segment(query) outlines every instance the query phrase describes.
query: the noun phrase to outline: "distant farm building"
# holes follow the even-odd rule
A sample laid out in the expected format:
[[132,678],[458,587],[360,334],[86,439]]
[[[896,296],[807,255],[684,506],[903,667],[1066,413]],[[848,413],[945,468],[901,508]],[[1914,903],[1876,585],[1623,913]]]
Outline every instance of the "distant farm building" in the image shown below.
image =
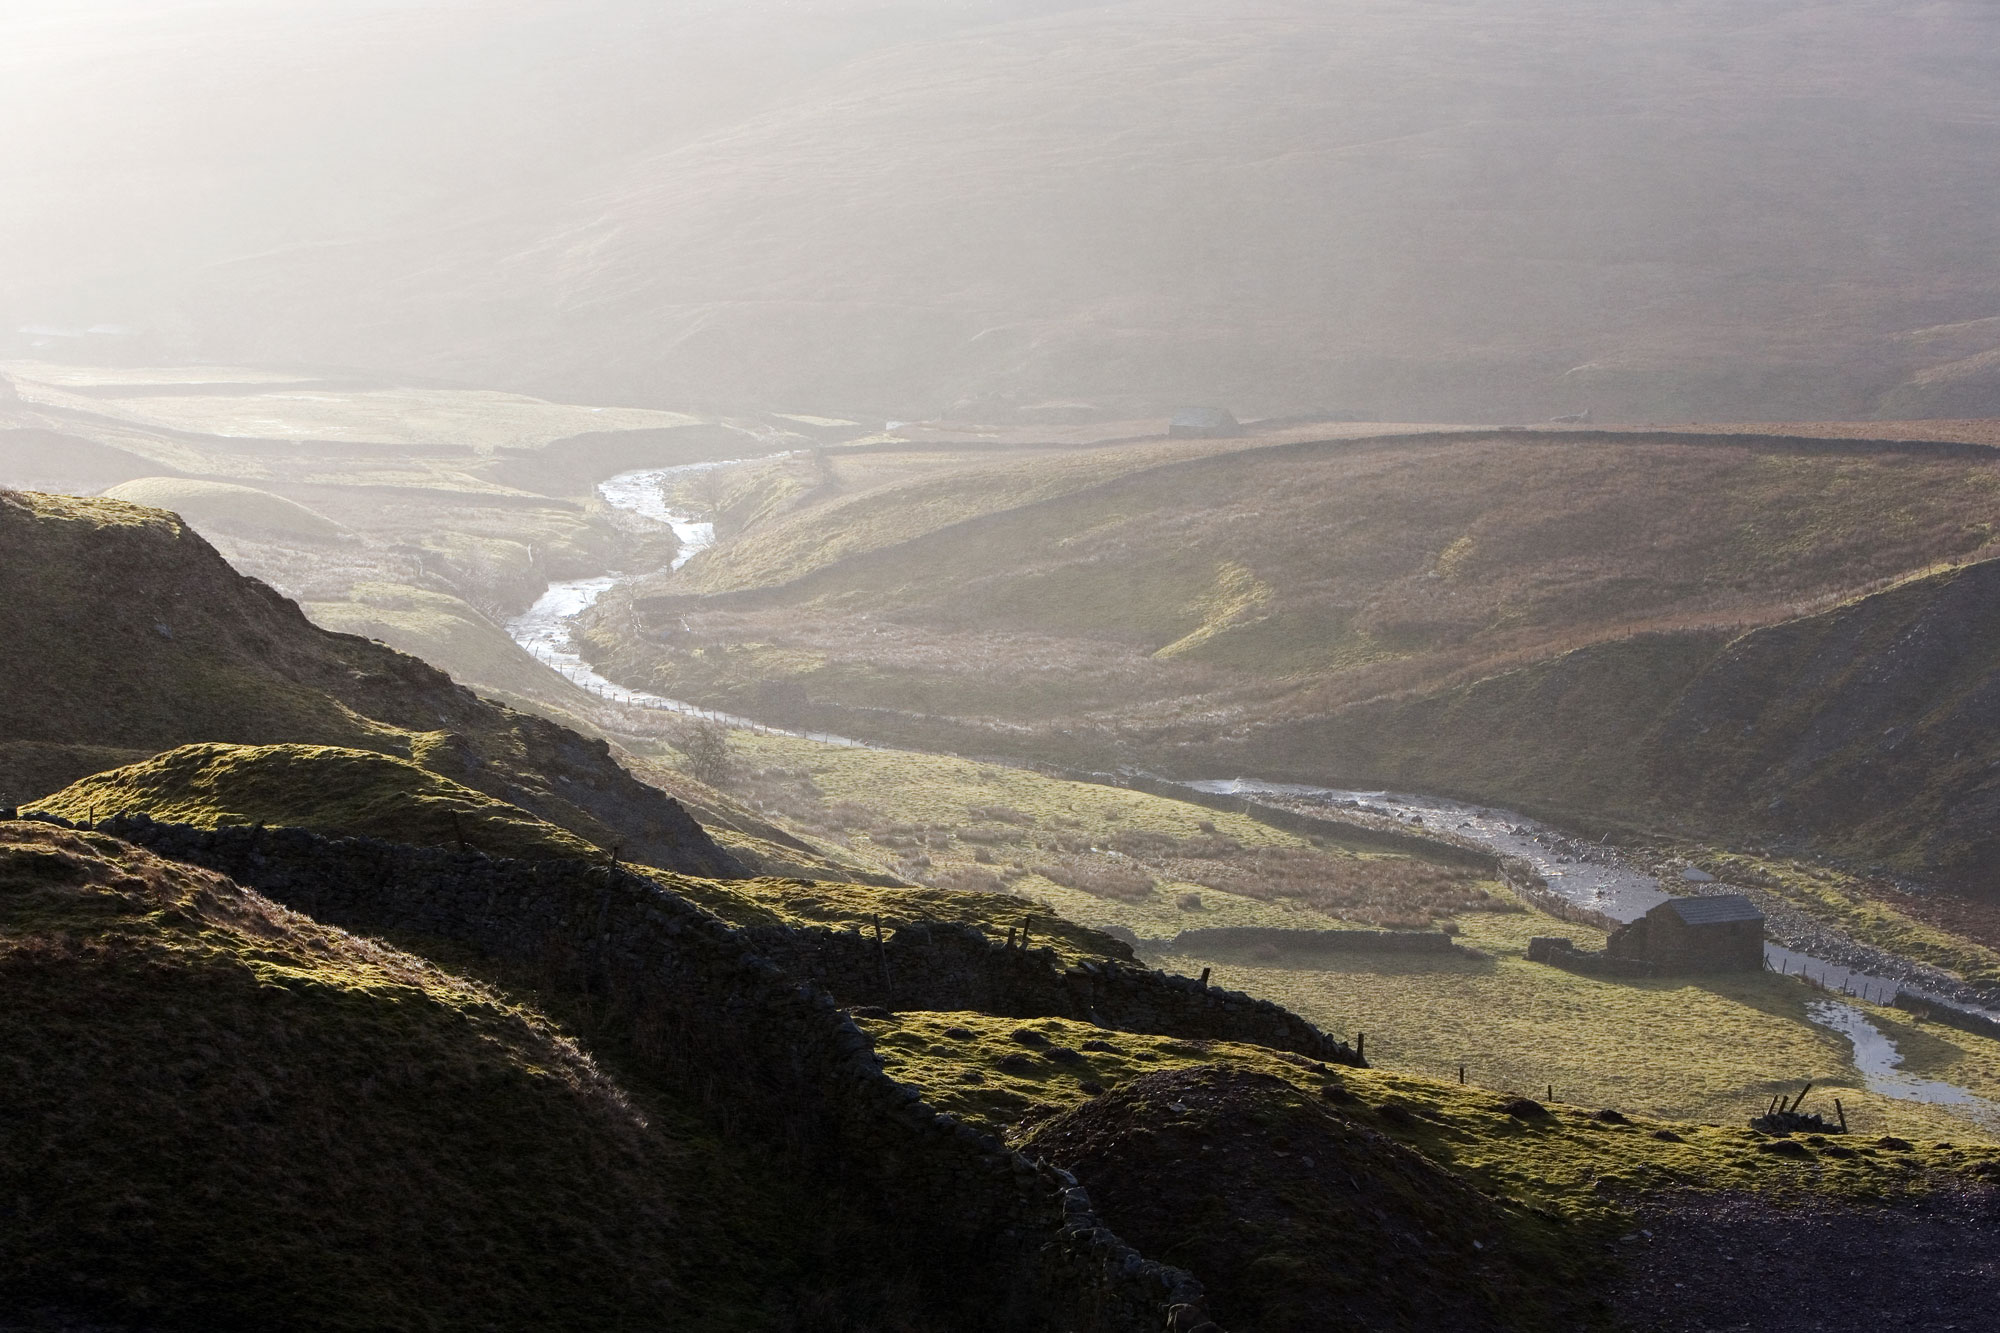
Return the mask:
[[1610,935],[1606,950],[1607,955],[1647,963],[1663,972],[1757,971],[1763,969],[1764,915],[1750,900],[1740,894],[1671,898]]
[[1168,433],[1170,437],[1189,438],[1210,438],[1233,437],[1241,433],[1240,424],[1228,410],[1212,407],[1193,407],[1175,410],[1170,420]]

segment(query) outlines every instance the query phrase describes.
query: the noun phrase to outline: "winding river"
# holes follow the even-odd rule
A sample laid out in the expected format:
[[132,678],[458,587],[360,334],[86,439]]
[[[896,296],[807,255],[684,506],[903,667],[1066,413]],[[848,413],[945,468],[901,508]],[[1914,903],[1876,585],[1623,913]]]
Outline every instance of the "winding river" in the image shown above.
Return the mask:
[[[573,635],[574,622],[626,576],[616,572],[594,577],[553,583],[524,613],[506,623],[507,632],[522,648],[589,694],[621,705],[671,712],[718,721],[727,725],[773,731],[778,729],[681,700],[623,686],[599,674],[576,650]],[[715,541],[714,523],[669,504],[668,497],[677,478],[755,461],[780,454],[630,471],[613,476],[596,486],[597,493],[606,503],[640,519],[672,529],[680,544],[670,568],[677,570]],[[854,746],[862,743],[828,733],[791,733],[824,743]]]
[[[1555,894],[1621,923],[1635,919],[1672,895],[1657,877],[1629,864],[1610,848],[1581,840],[1526,816],[1486,806],[1418,795],[1236,779],[1187,782],[1196,790],[1370,814],[1464,839],[1533,865]],[[527,611],[507,624],[508,633],[527,651],[592,695],[623,705],[674,712],[838,745],[859,746],[865,743],[826,733],[792,732],[618,684],[597,673],[575,649],[571,626],[624,576],[614,571],[597,577],[553,583]],[[1859,1007],[1831,997],[1807,1005],[1812,1021],[1851,1043],[1854,1063],[1870,1090],[1894,1098],[1960,1108],[1988,1127],[2000,1129],[2000,1107],[1953,1084],[1913,1077],[1901,1071],[1902,1057],[1890,1036]],[[1767,940],[1765,961],[1774,970],[1799,975],[1830,992],[1890,1004],[1900,990],[1941,1005],[2000,1020],[2000,1013],[1923,984],[1918,978],[1942,975],[1901,958],[1845,942],[1842,953],[1876,957],[1879,972]],[[758,460],[746,458],[628,471],[609,478],[595,488],[605,503],[645,522],[669,527],[681,543],[671,567],[677,569],[715,542],[714,524],[672,504],[669,497],[678,478]],[[1679,889],[1697,891],[1714,878],[1690,866]]]

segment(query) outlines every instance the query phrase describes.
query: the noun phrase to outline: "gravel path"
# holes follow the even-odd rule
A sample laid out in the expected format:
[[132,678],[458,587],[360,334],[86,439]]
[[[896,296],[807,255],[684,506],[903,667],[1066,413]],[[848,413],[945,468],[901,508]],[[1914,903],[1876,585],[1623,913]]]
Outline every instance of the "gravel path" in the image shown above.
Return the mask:
[[1670,1198],[1641,1205],[1635,1231],[1620,1247],[1627,1265],[1611,1303],[1629,1333],[1771,1333],[1850,1333],[1854,1330],[1917,1328],[1939,1331],[1991,1330],[1996,1327],[1996,1294],[2000,1294],[2000,1192],[1985,1186],[1949,1185],[1934,1194],[1901,1206],[1866,1208],[1790,1207],[1748,1196]]

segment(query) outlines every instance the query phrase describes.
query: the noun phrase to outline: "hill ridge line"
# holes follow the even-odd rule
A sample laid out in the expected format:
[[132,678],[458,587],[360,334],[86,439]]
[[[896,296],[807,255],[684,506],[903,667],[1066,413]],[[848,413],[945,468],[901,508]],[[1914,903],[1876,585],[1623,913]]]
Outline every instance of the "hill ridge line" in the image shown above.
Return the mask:
[[[825,987],[772,961],[769,952],[817,958],[822,973],[839,969],[842,940],[869,975],[879,947],[832,929],[733,926],[663,885],[612,866],[578,861],[523,861],[261,826],[208,830],[122,814],[89,825],[37,813],[23,818],[120,837],[168,859],[215,870],[276,901],[336,926],[455,939],[546,984],[607,997],[630,1018],[646,1055],[708,1074],[709,1087],[736,1114],[779,1121],[773,1128],[817,1164],[919,1153],[929,1161],[914,1209],[903,1190],[882,1193],[902,1210],[896,1220],[938,1242],[940,1218],[960,1228],[954,1244],[990,1252],[996,1208],[1015,1220],[1012,1276],[994,1296],[996,1307],[1031,1302],[1021,1315],[1062,1318],[1089,1309],[1092,1322],[1064,1326],[1116,1332],[1156,1329],[1171,1306],[1201,1306],[1201,1284],[1180,1270],[1144,1258],[1105,1228],[1072,1176],[1023,1157],[983,1132],[931,1109],[918,1093],[884,1075],[867,1038]],[[1261,1015],[1283,1014],[1319,1057],[1359,1066],[1359,1057],[1275,1005],[1119,963],[1055,971],[1052,952],[1007,949],[968,925],[911,923],[898,930],[881,958],[903,964],[939,945],[961,956],[973,945],[1018,972],[1043,974],[1054,993],[1108,994],[1125,981],[1210,1011],[1222,1027],[1241,1028]],[[707,1026],[687,1023],[691,1011],[715,1016]],[[993,1181],[1013,1181],[995,1201]]]
[[1785,453],[1861,455],[1888,453],[1940,458],[1971,458],[2000,462],[2000,448],[1968,442],[1903,439],[1863,439],[1803,435],[1637,429],[1629,430],[1557,431],[1518,427],[1457,427],[1438,430],[1277,442],[1185,458],[1170,459],[1092,482],[1071,490],[955,520],[908,538],[841,557],[787,580],[711,592],[669,591],[634,598],[637,604],[667,612],[702,606],[714,608],[750,607],[807,588],[812,580],[834,569],[865,567],[868,561],[933,539],[979,531],[981,527],[1052,505],[1095,495],[1139,477],[1155,477],[1231,461],[1301,455],[1343,449],[1358,452],[1518,437],[1522,442],[1618,445],[1670,444],[1702,447],[1758,449]]

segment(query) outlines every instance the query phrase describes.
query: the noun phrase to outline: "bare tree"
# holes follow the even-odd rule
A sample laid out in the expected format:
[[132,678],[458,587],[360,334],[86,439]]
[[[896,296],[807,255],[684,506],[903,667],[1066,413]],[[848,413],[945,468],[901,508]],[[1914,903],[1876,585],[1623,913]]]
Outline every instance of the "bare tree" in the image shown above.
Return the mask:
[[728,728],[713,718],[694,718],[685,723],[668,742],[684,756],[686,772],[697,780],[713,786],[725,777],[730,765],[730,738]]

